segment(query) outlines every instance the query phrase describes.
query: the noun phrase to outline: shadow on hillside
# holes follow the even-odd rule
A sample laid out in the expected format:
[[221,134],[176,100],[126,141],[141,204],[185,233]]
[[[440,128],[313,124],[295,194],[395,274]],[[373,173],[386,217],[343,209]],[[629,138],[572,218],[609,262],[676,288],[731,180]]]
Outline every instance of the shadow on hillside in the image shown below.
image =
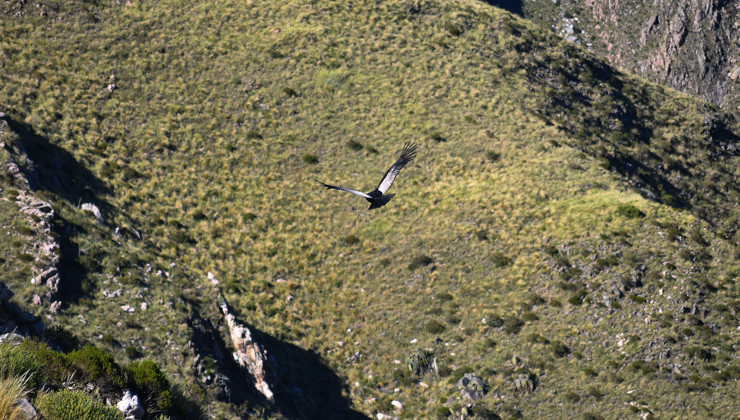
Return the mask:
[[[57,215],[54,221],[54,230],[58,234],[57,239],[61,253],[57,268],[61,279],[56,298],[66,303],[76,301],[85,294],[90,292],[89,287],[85,289],[85,281],[87,278],[87,269],[80,263],[79,258],[80,251],[78,246],[70,239],[79,233],[84,233],[84,228],[72,224]],[[91,261],[91,264],[97,265],[97,261]]]
[[518,15],[523,16],[522,0],[482,0],[482,1],[491,5],[497,7],[504,9],[510,12]]
[[322,362],[321,356],[310,350],[306,350],[292,344],[280,340],[250,326],[254,333],[255,339],[264,346],[271,360],[270,369],[276,375],[273,382],[275,397],[275,407],[283,415],[289,418],[302,419],[368,419],[365,415],[353,410],[350,406],[350,401],[341,394],[348,388],[337,375]]
[[[218,328],[207,318],[199,315],[196,302],[190,302],[194,309],[186,324],[193,330],[191,341],[197,354],[195,366],[196,374],[202,376],[209,374],[206,366],[215,363],[215,372],[210,387],[217,389],[219,399],[241,406],[262,407],[268,415],[272,412],[291,419],[368,419],[364,415],[351,409],[349,400],[341,395],[347,388],[338,376],[324,364],[319,355],[281,340],[242,322],[249,328],[255,341],[263,346],[269,358],[265,368],[268,376],[267,381],[274,395],[274,402],[270,403],[253,387],[254,379],[235,362],[231,354],[232,350],[223,340]],[[205,361],[210,358],[213,362]]]
[[99,195],[109,193],[109,189],[68,151],[53,144],[46,138],[35,132],[32,127],[25,124],[6,117],[9,126],[20,138],[20,145],[27,156],[33,162],[32,167],[25,166],[21,168],[33,190],[43,190],[53,192],[66,200],[73,205],[78,205],[84,202],[94,203],[102,209],[109,210],[107,203],[99,199]]
[[[52,143],[28,125],[5,116],[9,128],[19,136],[19,141],[14,143],[14,147],[27,156],[31,162],[21,162],[20,168],[28,181],[32,190],[41,190],[53,193],[75,206],[87,202],[94,203],[105,213],[110,211],[110,205],[99,198],[99,194],[109,194],[109,188],[70,153],[66,150]],[[87,270],[94,269],[98,262],[94,258],[87,262],[87,266],[80,263],[80,249],[71,239],[76,235],[84,232],[84,228],[70,223],[56,212],[53,225],[60,248],[60,259],[57,265],[61,281],[57,298],[65,302],[77,299],[86,292],[84,284],[87,277]]]

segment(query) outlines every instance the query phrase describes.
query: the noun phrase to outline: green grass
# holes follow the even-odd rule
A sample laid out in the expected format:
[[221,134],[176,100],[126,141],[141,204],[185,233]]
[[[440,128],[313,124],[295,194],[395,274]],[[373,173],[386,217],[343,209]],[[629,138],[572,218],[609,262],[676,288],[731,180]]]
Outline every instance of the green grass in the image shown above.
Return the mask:
[[[717,417],[732,415],[737,378],[713,373],[733,371],[738,336],[735,312],[712,309],[737,305],[738,243],[737,158],[707,146],[705,116],[735,129],[731,118],[702,103],[613,70],[599,60],[528,23],[480,2],[449,3],[370,2],[352,7],[346,2],[229,2],[192,5],[185,14],[177,1],[127,6],[76,2],[51,10],[53,20],[30,13],[2,20],[0,99],[2,111],[65,151],[107,186],[95,196],[107,204],[103,226],[77,208],[86,191],[49,190],[37,192],[53,203],[59,228],[80,269],[80,288],[56,320],[123,362],[130,347],[157,361],[164,371],[200,384],[188,342],[194,339],[193,320],[202,316],[221,326],[219,310],[213,306],[208,271],[221,281],[228,301],[244,321],[280,341],[317,354],[347,387],[343,394],[354,409],[372,416],[390,396],[403,402],[405,416],[436,417],[442,410],[427,401],[445,401],[455,393],[453,378],[465,369],[486,377],[492,388],[480,404],[507,416],[542,417],[557,411],[570,418],[597,412],[623,418],[636,398],[659,416],[699,416],[706,400]],[[3,229],[21,245],[0,241],[7,282],[26,303],[35,292],[27,280],[39,268],[19,255],[34,255],[23,226],[34,227],[9,201],[0,201]],[[362,190],[373,188],[410,139],[420,144],[420,154],[396,179],[393,202],[369,213],[362,198],[316,187],[313,178]],[[429,349],[451,370],[449,379],[426,375],[423,385],[395,377],[396,365],[419,348]],[[234,417],[240,408],[216,402],[217,387],[199,384],[212,412]],[[703,240],[669,240],[668,225],[680,232],[701,231]],[[711,362],[685,349],[701,345],[719,349]],[[656,170],[657,161],[673,155],[682,169]],[[643,359],[659,360],[656,371],[628,368]],[[582,371],[585,362],[599,373],[597,388]],[[23,187],[3,177],[3,194]],[[696,307],[700,325],[681,309]],[[533,386],[514,386],[521,374]],[[277,360],[280,365],[300,365],[301,360]],[[112,73],[118,88],[107,92]]]

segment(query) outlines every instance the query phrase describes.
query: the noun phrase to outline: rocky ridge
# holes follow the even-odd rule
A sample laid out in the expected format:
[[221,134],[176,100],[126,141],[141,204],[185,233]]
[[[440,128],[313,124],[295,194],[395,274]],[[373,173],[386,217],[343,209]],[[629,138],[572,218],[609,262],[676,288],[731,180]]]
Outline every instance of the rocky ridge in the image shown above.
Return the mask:
[[548,0],[536,0],[524,3],[524,14],[536,22],[552,29],[570,40],[581,44],[597,54],[605,57],[613,64],[641,75],[653,81],[666,84],[680,91],[694,95],[721,106],[729,112],[737,114],[740,110],[740,25],[740,5],[736,2],[720,0],[682,0],[678,1],[656,0],[649,2],[626,0],[566,0],[555,2]]

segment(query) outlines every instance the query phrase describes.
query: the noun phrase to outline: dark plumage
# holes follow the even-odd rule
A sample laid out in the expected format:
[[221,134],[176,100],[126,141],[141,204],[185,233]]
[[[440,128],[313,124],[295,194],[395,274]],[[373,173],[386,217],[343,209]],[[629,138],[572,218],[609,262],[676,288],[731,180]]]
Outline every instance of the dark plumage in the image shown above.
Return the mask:
[[336,189],[352,193],[363,197],[371,203],[369,210],[381,207],[388,203],[396,194],[385,194],[390,188],[401,169],[408,163],[415,158],[417,151],[417,144],[406,144],[404,147],[399,158],[397,160],[385,174],[382,180],[373,191],[366,193],[339,186],[334,186],[326,184],[317,180],[316,181],[328,189]]

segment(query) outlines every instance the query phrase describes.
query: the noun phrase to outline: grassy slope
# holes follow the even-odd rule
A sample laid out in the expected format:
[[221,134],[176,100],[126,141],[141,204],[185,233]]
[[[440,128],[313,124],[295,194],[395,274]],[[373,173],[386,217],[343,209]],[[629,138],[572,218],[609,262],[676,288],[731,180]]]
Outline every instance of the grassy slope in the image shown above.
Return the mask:
[[[62,217],[76,226],[72,238],[87,273],[82,292],[57,319],[93,341],[108,333],[169,365],[170,372],[188,375],[186,316],[195,309],[210,310],[206,274],[210,270],[226,285],[227,297],[243,319],[272,336],[318,353],[344,380],[355,408],[366,413],[390,409],[389,397],[402,401],[407,416],[431,415],[455,390],[451,379],[426,377],[426,388],[412,382],[403,364],[417,347],[433,348],[452,379],[470,369],[489,380],[493,388],[480,403],[504,416],[570,416],[593,412],[615,419],[636,412],[670,415],[732,414],[738,374],[736,317],[738,260],[735,232],[708,224],[738,216],[732,193],[724,199],[705,193],[723,214],[715,216],[647,200],[629,185],[651,185],[638,175],[620,176],[618,154],[673,157],[693,170],[694,178],[668,171],[657,178],[680,183],[688,201],[703,188],[705,171],[718,172],[718,185],[733,186],[733,154],[709,165],[702,148],[705,105],[618,73],[553,37],[497,9],[474,3],[432,5],[403,2],[350,7],[343,2],[223,3],[218,6],[165,2],[112,7],[89,3],[48,7],[49,15],[3,18],[1,109],[71,154],[110,188],[105,227],[98,226],[59,194],[49,193]],[[421,155],[399,176],[392,204],[372,213],[358,197],[317,189],[311,178],[371,189],[408,139],[421,143]],[[621,118],[638,117],[634,138],[609,138]],[[489,325],[495,317],[526,322],[518,333]],[[622,86],[636,113],[620,115],[624,98],[610,101],[616,86]],[[513,380],[523,374],[537,384],[533,393],[514,391]],[[151,309],[123,315],[119,306],[144,300]],[[616,210],[629,203],[647,216],[630,219]],[[586,79],[585,62],[610,77]],[[434,265],[409,267],[416,256],[431,256]],[[122,287],[124,296],[104,299],[103,292]],[[439,321],[446,329],[432,334],[424,326]],[[115,226],[143,234],[112,235]],[[347,146],[351,140],[367,146],[358,152]],[[306,163],[303,155],[314,155],[319,163]],[[653,134],[640,142],[644,126]],[[26,285],[21,275],[7,282]],[[118,87],[111,93],[104,88],[113,81]]]

